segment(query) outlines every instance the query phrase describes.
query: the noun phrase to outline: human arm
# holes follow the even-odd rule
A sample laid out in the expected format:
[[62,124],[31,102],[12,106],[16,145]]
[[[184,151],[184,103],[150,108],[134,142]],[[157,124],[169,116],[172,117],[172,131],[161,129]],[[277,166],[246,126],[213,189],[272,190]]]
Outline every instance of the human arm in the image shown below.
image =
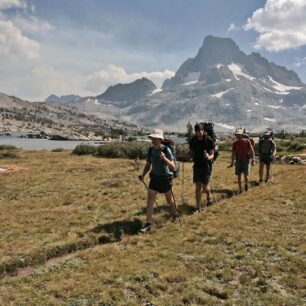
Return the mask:
[[161,160],[163,160],[170,169],[174,170],[176,166],[175,163],[174,159],[171,153],[169,156],[166,156],[166,154],[162,152],[161,152],[160,156]]

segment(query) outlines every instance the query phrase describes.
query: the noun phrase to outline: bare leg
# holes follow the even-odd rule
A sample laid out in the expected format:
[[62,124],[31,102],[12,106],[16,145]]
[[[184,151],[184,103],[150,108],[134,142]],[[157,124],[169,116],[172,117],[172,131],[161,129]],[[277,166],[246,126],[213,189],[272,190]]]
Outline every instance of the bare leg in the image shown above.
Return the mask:
[[198,210],[201,210],[201,192],[202,184],[200,183],[196,183],[195,196],[196,194],[196,205]]
[[171,211],[171,215],[174,216],[177,214],[177,210],[175,205],[173,196],[171,190],[169,190],[169,191],[165,193],[165,197],[167,202],[170,206]]
[[208,200],[212,199],[211,198],[211,190],[209,186],[210,185],[203,185],[203,193],[206,193],[207,199]]
[[242,175],[238,175],[238,184],[240,193],[242,193],[243,190],[242,189],[241,176]]
[[266,183],[269,181],[270,177],[270,166],[272,165],[268,164],[266,166]]
[[147,203],[147,223],[153,224],[153,216],[154,202],[156,198],[158,192],[154,190],[150,189],[148,190]]
[[261,161],[259,164],[259,181],[262,182],[263,180],[264,165],[263,161],[262,163]]
[[245,191],[248,191],[248,176],[244,175],[245,189]]

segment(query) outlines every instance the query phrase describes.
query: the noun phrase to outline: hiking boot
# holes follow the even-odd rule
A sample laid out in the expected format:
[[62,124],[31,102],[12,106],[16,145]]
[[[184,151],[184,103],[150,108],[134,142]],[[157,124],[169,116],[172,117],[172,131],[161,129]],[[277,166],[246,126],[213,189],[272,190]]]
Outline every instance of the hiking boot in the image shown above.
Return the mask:
[[143,234],[148,233],[152,231],[152,224],[148,223],[147,223],[138,231],[139,234]]
[[194,212],[194,214],[200,213],[201,211],[201,207],[196,206]]
[[213,200],[212,199],[208,199],[206,203],[207,208],[208,207],[213,205]]
[[172,222],[174,223],[178,220],[179,220],[180,215],[179,215],[178,211],[176,214],[172,216]]
[[249,191],[248,190],[248,184],[245,184],[245,192]]

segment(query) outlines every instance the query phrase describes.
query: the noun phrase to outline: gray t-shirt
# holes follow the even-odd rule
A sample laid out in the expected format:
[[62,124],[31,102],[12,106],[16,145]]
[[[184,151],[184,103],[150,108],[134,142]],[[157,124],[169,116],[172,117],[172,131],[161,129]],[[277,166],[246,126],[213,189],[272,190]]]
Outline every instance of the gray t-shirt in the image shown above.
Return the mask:
[[166,157],[173,162],[174,158],[174,157],[171,151],[168,147],[162,146],[158,149],[153,148],[155,147],[151,147],[148,151],[147,157],[147,161],[151,163],[152,166],[151,173],[156,176],[166,176],[172,173],[165,161],[161,160],[160,157],[161,152],[165,153]]

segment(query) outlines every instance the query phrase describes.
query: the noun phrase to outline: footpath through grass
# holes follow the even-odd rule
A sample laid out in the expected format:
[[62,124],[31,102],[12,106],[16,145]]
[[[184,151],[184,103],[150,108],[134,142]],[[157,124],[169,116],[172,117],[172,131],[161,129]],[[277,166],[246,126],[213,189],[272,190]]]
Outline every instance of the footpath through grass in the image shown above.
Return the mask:
[[[301,305],[306,302],[305,271],[305,166],[278,165],[274,166],[274,183],[254,188],[247,193],[220,202],[198,215],[189,215],[194,204],[193,187],[191,181],[191,164],[185,164],[184,196],[182,200],[182,177],[176,179],[174,188],[179,208],[183,212],[182,225],[170,223],[168,209],[162,196],[158,200],[161,209],[156,211],[157,230],[150,235],[140,236],[135,235],[145,218],[145,204],[146,194],[143,187],[137,180],[138,171],[134,171],[131,161],[120,159],[101,159],[88,156],[72,156],[69,152],[20,152],[19,159],[2,160],[2,164],[15,164],[21,171],[0,175],[0,223],[0,271],[1,275],[0,292],[0,305],[143,305],[150,302],[157,305]],[[227,169],[228,156],[222,156],[216,165],[212,183],[216,199],[232,197],[237,189],[233,169]],[[250,179],[257,179],[257,164]],[[60,256],[71,253],[67,258]]]

